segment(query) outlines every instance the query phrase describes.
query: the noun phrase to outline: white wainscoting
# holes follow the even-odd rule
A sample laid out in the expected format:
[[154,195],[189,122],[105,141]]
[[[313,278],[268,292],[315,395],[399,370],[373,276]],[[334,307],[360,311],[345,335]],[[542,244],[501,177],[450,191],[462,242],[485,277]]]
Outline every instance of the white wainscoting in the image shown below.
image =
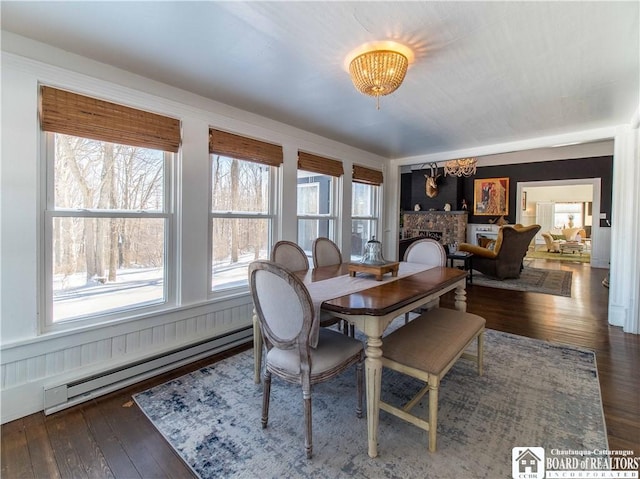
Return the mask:
[[[82,333],[54,335],[7,347],[3,349],[0,367],[1,382],[2,424],[44,409],[44,390],[75,381],[116,368],[122,368],[155,355],[166,353],[251,326],[253,306],[249,294],[233,299],[181,309],[140,319],[126,323],[95,328]],[[162,371],[147,374],[151,376]]]

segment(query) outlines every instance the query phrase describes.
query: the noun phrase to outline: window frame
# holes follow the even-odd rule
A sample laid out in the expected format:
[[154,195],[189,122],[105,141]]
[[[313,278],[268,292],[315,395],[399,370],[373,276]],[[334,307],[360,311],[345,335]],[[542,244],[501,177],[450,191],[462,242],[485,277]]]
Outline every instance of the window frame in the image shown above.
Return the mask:
[[[249,287],[248,280],[244,284],[220,289],[213,289],[213,267],[213,219],[268,219],[267,236],[267,251],[271,251],[278,216],[277,205],[277,194],[280,183],[279,167],[255,161],[209,152],[208,225],[207,257],[208,271],[207,295],[209,299],[220,299],[246,293]],[[223,157],[252,163],[269,168],[269,188],[267,213],[241,212],[224,212],[212,210],[213,196],[213,164],[215,156]]]
[[[41,267],[42,303],[41,326],[42,332],[65,331],[73,328],[126,320],[168,309],[176,305],[176,275],[177,271],[176,260],[176,224],[175,197],[177,189],[176,163],[178,159],[178,153],[163,151],[163,211],[135,211],[86,208],[55,208],[55,135],[60,133],[41,131],[42,139],[41,157],[44,164],[42,181],[44,194],[41,199],[42,222]],[[55,218],[140,218],[144,219],[161,218],[165,223],[163,239],[164,243],[163,262],[163,300],[141,303],[123,308],[74,317],[59,321],[54,321],[53,314],[54,297],[53,290],[53,226]]]
[[[296,235],[297,243],[300,244],[300,239],[298,235],[301,220],[312,220],[323,221],[328,220],[329,232],[327,237],[337,244],[340,244],[340,217],[339,213],[341,205],[339,192],[342,190],[342,180],[343,176],[339,177],[323,173],[319,173],[302,169],[298,169],[296,173],[296,203],[298,200],[298,188],[303,185],[298,183],[299,178],[298,173],[303,172],[311,177],[318,176],[324,176],[330,178],[329,199],[329,213],[307,214],[298,214],[296,209]],[[305,250],[308,256],[312,256],[312,252]]]
[[[381,209],[382,189],[382,184],[375,184],[358,182],[354,181],[352,185],[351,222],[351,231],[353,232],[354,221],[367,221],[373,223],[373,227],[371,230],[375,232],[375,236],[379,238],[380,213]],[[358,184],[374,188],[372,191],[374,197],[371,201],[372,211],[372,215],[354,215],[354,204],[355,206],[354,198],[355,186]],[[362,256],[361,252],[357,254],[352,250],[350,256],[351,260],[359,260]],[[363,238],[364,243],[371,238]]]

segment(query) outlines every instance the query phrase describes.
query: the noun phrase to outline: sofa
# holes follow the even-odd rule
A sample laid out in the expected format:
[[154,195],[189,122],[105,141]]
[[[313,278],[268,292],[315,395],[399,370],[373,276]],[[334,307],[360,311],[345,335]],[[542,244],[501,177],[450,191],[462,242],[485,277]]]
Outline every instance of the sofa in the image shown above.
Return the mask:
[[548,252],[560,252],[560,245],[565,242],[570,241],[578,241],[583,242],[588,237],[584,228],[566,228],[561,230],[555,230],[542,233],[541,235],[545,242],[546,246]]
[[495,243],[491,242],[485,247],[465,243],[459,244],[459,250],[473,253],[472,268],[486,275],[499,279],[519,278],[522,268],[522,263],[531,242],[540,229],[540,225],[532,225],[528,226],[516,225],[512,226],[506,225],[499,228]]

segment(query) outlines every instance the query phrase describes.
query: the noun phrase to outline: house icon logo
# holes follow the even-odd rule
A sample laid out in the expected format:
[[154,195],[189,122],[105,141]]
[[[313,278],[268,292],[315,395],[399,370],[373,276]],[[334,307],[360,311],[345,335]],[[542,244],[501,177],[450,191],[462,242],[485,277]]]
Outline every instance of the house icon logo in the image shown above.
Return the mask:
[[512,479],[544,479],[545,475],[545,452],[543,447],[514,447],[512,450]]

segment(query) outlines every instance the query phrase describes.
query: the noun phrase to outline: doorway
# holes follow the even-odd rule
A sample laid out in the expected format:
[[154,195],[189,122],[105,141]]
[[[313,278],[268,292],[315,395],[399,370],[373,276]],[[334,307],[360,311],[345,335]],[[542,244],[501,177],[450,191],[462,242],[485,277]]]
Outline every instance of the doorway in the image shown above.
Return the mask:
[[524,225],[535,224],[540,224],[541,228],[535,240],[536,247],[545,243],[542,233],[575,226],[583,228],[588,231],[587,238],[591,265],[597,267],[607,267],[609,259],[608,241],[602,239],[599,214],[600,208],[601,182],[600,178],[586,178],[584,179],[522,182],[517,183],[517,203],[516,222]]

